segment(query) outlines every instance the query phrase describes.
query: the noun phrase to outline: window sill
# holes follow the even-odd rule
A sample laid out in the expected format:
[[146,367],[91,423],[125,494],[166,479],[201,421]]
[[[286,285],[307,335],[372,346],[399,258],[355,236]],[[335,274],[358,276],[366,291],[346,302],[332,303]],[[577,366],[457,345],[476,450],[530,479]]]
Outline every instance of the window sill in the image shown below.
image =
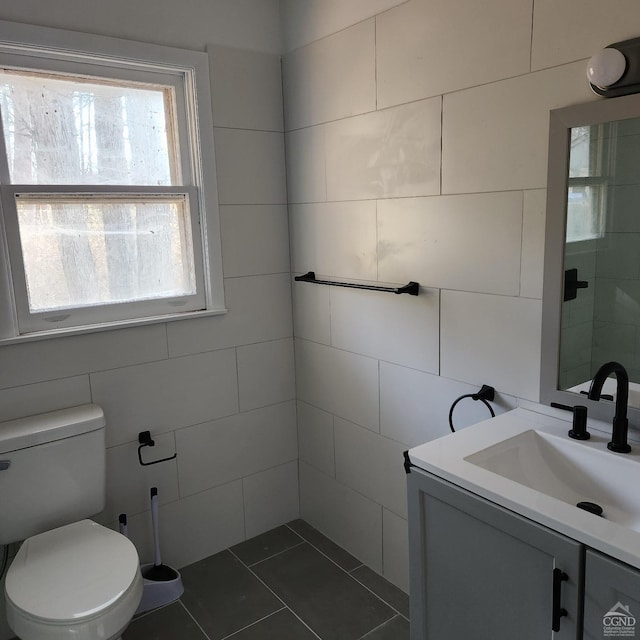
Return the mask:
[[36,332],[13,337],[0,339],[0,346],[23,343],[70,336],[87,334],[164,323],[207,317],[226,314],[228,309],[222,309],[199,311],[171,314],[140,319],[119,321],[106,323]]

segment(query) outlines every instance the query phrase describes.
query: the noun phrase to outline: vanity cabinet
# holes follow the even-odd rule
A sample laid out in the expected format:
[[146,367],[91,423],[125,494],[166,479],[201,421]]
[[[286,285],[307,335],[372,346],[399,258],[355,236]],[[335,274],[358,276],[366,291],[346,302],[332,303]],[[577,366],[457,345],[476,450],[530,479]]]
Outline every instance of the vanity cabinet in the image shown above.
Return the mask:
[[[584,640],[601,640],[605,637],[621,638],[628,637],[640,637],[640,571],[593,550],[589,549],[586,551],[585,568],[584,623]],[[632,614],[627,615],[625,608]],[[611,611],[614,615],[607,616]]]
[[[405,454],[408,494],[411,607],[411,640],[603,640],[613,638],[640,637],[640,532],[637,526],[637,503],[634,498],[640,467],[639,455],[619,456],[606,450],[606,436],[595,434],[588,443],[575,443],[557,435],[567,430],[567,422],[519,408],[453,435],[413,448]],[[604,518],[577,509],[576,504],[585,501],[603,504]]]
[[579,631],[582,572],[582,545],[427,473],[413,468],[408,477],[411,599],[411,640],[542,640],[549,637],[558,640],[577,640]]

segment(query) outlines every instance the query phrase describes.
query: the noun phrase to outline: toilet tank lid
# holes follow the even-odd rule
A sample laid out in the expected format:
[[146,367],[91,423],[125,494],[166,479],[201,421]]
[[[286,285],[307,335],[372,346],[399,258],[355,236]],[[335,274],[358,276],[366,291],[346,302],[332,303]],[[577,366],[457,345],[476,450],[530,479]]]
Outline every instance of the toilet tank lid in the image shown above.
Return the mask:
[[74,407],[27,417],[0,423],[0,454],[6,453],[94,431],[105,426],[105,420],[102,408],[95,404],[88,404]]

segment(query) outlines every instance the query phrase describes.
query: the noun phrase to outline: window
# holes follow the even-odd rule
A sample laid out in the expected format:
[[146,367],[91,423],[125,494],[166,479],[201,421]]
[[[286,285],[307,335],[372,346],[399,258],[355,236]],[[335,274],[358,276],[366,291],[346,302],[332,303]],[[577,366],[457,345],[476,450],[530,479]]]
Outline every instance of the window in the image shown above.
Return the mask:
[[614,171],[613,163],[615,144],[615,131],[611,132],[608,125],[596,125],[571,128],[568,187],[566,243],[577,242],[601,238],[604,234],[606,219],[607,188],[610,176]]
[[[2,213],[2,251],[5,283],[0,289],[6,311],[0,315],[0,338],[113,323],[182,317],[186,314],[224,311],[213,149],[211,111],[206,54],[43,29],[0,23],[0,202]],[[23,35],[17,45],[16,31]]]

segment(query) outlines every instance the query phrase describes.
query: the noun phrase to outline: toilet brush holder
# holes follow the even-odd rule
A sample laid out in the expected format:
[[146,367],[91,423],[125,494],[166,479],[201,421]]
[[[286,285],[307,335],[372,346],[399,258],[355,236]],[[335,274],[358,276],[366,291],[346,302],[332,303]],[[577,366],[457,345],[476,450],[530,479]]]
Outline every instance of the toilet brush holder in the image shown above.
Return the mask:
[[150,489],[151,501],[151,511],[154,541],[154,562],[140,566],[143,579],[143,593],[141,601],[136,613],[137,614],[168,604],[178,599],[183,594],[184,589],[180,573],[171,567],[162,563],[160,552],[158,517],[158,489],[154,487]]
[[[184,591],[182,580],[180,573],[174,569],[166,565],[162,565],[165,574],[165,579],[156,579],[147,576],[153,576],[154,569],[158,569],[153,563],[141,565],[141,571],[143,578],[143,595],[139,606],[136,611],[136,615],[170,603],[180,598]],[[171,579],[167,579],[170,571],[175,576]]]

